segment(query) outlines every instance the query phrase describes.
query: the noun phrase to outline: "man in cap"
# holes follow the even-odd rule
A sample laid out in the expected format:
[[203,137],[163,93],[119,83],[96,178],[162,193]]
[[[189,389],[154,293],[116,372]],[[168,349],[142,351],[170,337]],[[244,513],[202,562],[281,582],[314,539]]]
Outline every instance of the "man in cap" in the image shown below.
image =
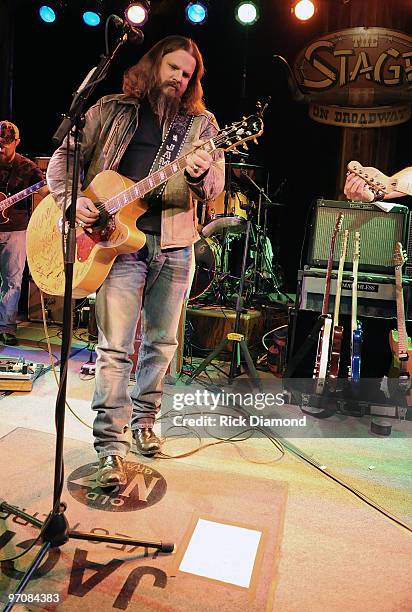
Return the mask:
[[[26,198],[0,212],[0,343],[15,346],[18,342],[16,336],[18,304],[21,291],[21,285],[26,255],[26,231],[29,218],[29,198]],[[20,142],[18,127],[9,121],[3,120],[0,124],[0,201],[27,188],[43,179],[42,172],[33,161],[16,152],[16,148]],[[47,193],[47,187],[42,189],[43,196]]]

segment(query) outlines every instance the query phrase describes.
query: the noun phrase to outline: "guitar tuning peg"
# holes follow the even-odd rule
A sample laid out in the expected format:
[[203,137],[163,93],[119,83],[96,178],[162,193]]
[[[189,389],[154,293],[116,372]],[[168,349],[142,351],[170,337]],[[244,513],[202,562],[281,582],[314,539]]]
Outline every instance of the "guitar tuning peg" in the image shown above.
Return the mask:
[[248,150],[248,148],[247,143],[243,143],[242,145],[243,149]]
[[258,141],[256,137],[252,139],[253,143],[257,145],[258,143]]
[[242,119],[243,121],[246,120],[246,116],[242,116]]

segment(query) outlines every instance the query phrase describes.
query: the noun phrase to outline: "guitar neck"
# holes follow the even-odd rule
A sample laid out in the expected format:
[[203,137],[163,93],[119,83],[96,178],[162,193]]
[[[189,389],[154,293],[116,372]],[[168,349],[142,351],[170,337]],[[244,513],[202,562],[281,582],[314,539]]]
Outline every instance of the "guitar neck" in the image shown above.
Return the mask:
[[396,297],[397,315],[398,337],[398,355],[406,354],[408,350],[408,344],[406,328],[405,321],[404,302],[403,298],[402,279],[402,272],[400,267],[395,267],[396,289]]
[[359,261],[356,257],[353,262],[353,272],[352,295],[351,318],[351,328],[352,334],[357,328],[357,293],[358,275],[358,271]]
[[[187,165],[188,157],[192,154],[195,148],[186,154],[181,156],[172,162],[166,165],[119,194],[107,200],[104,205],[107,212],[112,215],[131,202],[144,196],[151,191],[169,180],[169,179],[182,173]],[[201,148],[210,153],[217,148],[213,139],[211,139],[203,144]]]
[[334,327],[338,326],[339,322],[339,318],[340,304],[342,283],[343,275],[343,271],[346,255],[347,244],[348,236],[348,230],[345,230],[343,239],[342,250],[339,262],[335,297],[334,318],[333,323]]
[[4,200],[0,204],[0,212],[5,210],[17,202],[22,200],[40,189],[47,184],[46,179],[39,182],[11,196]]

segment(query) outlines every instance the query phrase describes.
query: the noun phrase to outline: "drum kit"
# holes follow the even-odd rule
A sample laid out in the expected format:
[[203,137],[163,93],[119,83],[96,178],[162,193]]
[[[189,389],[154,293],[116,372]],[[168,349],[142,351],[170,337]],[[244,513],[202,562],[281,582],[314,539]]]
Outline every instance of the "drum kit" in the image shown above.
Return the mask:
[[260,296],[264,297],[279,292],[280,282],[274,271],[272,246],[267,236],[268,208],[282,204],[271,202],[265,191],[255,181],[255,177],[261,171],[262,166],[245,162],[242,154],[240,161],[234,161],[229,154],[225,167],[225,189],[216,199],[203,205],[200,212],[201,238],[194,246],[196,266],[189,299],[190,303],[198,303],[206,305],[215,304],[229,307],[239,292],[242,257],[245,244],[245,234],[248,220],[251,220],[245,276],[244,282],[246,303],[255,304]]

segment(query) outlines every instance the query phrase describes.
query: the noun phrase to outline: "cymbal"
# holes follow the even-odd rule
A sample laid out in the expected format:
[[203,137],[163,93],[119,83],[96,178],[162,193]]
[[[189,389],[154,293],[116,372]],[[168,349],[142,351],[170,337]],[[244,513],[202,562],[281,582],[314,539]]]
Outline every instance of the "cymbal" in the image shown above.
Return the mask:
[[230,163],[226,162],[226,165],[232,167],[232,168],[249,169],[261,168],[263,166],[253,164],[238,162],[232,162]]

